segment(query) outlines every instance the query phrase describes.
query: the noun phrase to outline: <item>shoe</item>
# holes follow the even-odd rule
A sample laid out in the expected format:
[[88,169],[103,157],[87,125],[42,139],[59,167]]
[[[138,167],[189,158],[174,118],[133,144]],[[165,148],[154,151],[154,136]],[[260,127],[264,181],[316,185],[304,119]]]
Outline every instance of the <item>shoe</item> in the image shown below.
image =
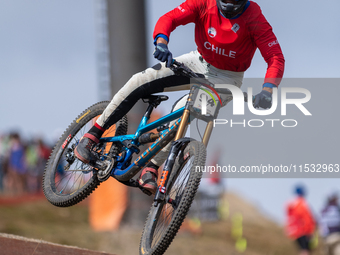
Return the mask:
[[149,191],[153,194],[155,194],[157,189],[157,185],[158,171],[155,169],[151,167],[145,167],[142,172],[138,180],[139,185],[145,189]]
[[75,156],[80,160],[85,163],[89,163],[91,160],[95,159],[94,155],[92,154],[92,150],[95,145],[99,142],[99,139],[93,135],[86,133],[80,140],[79,144],[77,146],[74,151]]

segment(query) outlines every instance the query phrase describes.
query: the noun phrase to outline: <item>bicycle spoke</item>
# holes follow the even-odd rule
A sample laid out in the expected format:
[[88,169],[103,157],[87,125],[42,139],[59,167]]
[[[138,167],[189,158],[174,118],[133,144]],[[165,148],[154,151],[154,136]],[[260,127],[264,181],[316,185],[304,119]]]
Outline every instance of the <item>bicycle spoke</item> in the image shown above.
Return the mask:
[[67,182],[63,188],[61,189],[59,193],[61,194],[68,185],[68,184],[71,179],[71,175],[70,174],[70,178],[68,178]]
[[[70,188],[71,192],[73,189],[72,188],[74,187],[77,182],[77,181],[81,175],[81,174],[77,176],[79,177],[74,177],[75,180],[74,181],[71,187]],[[76,179],[75,179],[75,178],[78,178]]]

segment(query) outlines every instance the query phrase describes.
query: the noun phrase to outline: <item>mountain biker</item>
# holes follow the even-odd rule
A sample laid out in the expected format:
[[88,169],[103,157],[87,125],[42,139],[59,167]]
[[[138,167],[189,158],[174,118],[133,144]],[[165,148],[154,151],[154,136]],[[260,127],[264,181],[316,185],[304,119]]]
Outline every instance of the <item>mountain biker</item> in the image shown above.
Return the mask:
[[[211,82],[215,84],[230,84],[240,87],[242,83],[244,73],[249,67],[257,47],[268,65],[262,91],[255,96],[254,107],[270,108],[272,88],[277,87],[282,79],[284,68],[284,58],[278,41],[272,30],[272,28],[263,15],[259,6],[255,2],[246,0],[187,0],[176,8],[160,17],[155,27],[153,35],[155,47],[154,57],[163,63],[159,63],[154,66],[132,76],[130,80],[119,90],[105,110],[88,133],[83,136],[75,150],[75,156],[87,164],[92,158],[91,150],[98,142],[104,131],[123,117],[139,99],[148,95],[160,92],[190,89],[190,79],[186,77],[176,76],[169,68],[172,62],[172,54],[168,48],[170,34],[177,26],[187,24],[191,22],[195,23],[195,40],[198,50],[179,56],[176,60],[183,63],[197,73],[201,73]],[[166,158],[169,144],[149,162],[143,170],[139,178],[139,184],[154,193],[157,187],[158,168]],[[186,100],[185,96],[176,103],[176,108],[182,107]],[[224,106],[232,99],[228,98],[222,98]]]

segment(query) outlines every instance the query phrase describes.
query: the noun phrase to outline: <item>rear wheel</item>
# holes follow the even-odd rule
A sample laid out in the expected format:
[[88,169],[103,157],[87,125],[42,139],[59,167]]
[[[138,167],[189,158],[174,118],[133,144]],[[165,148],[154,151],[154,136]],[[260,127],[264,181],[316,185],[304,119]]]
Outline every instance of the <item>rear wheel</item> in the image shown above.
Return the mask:
[[166,190],[167,197],[166,201],[160,203],[156,206],[151,207],[143,232],[140,245],[140,254],[145,255],[160,255],[164,253],[174,238],[187,214],[192,203],[202,177],[202,173],[199,169],[205,165],[206,153],[206,149],[202,142],[195,141],[190,141],[179,153],[176,158],[175,163],[168,183],[167,192]]
[[[74,154],[74,150],[82,136],[89,131],[109,103],[105,101],[93,105],[80,114],[69,126],[60,138],[53,150],[45,168],[43,179],[43,191],[48,201],[54,205],[64,207],[75,205],[87,197],[100,183],[97,170],[77,159]],[[123,118],[104,133],[103,136],[124,135],[127,131],[127,119],[125,115]],[[94,149],[101,157],[105,157],[111,152],[118,153],[120,149],[119,145],[111,143],[101,143]]]

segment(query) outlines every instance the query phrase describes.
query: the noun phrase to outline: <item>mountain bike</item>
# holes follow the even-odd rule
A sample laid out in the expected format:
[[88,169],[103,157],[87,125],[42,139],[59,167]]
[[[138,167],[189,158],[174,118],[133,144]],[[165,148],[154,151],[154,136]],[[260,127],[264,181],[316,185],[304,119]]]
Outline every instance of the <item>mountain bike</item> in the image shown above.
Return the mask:
[[[126,115],[105,133],[93,150],[95,160],[86,164],[77,159],[74,154],[74,150],[80,139],[94,124],[109,102],[100,102],[91,106],[79,115],[69,126],[60,138],[53,150],[46,166],[43,178],[43,190],[47,200],[55,206],[64,207],[75,205],[87,197],[102,182],[111,177],[128,186],[139,188],[146,194],[151,195],[149,191],[143,189],[133,177],[164,147],[173,140],[168,157],[165,162],[155,197],[145,224],[140,244],[140,254],[163,254],[173,240],[188,212],[200,183],[202,176],[201,169],[205,166],[206,154],[206,149],[213,127],[213,120],[217,115],[222,102],[218,93],[232,94],[229,90],[221,88],[215,89],[213,84],[204,79],[183,64],[174,60],[171,69],[177,75],[184,75],[193,79],[191,83],[193,83],[185,106],[162,117],[148,124],[152,111],[163,101],[167,100],[168,96],[160,95],[151,95],[141,99],[149,105],[135,133],[127,134],[128,121]],[[186,127],[195,118],[204,120],[207,124],[202,141],[197,141],[191,138],[184,137]],[[144,152],[140,154],[140,146],[148,143],[152,143]],[[140,155],[134,161],[132,157],[136,154]],[[156,128],[158,133],[149,133]],[[169,121],[175,121],[170,127]]]

